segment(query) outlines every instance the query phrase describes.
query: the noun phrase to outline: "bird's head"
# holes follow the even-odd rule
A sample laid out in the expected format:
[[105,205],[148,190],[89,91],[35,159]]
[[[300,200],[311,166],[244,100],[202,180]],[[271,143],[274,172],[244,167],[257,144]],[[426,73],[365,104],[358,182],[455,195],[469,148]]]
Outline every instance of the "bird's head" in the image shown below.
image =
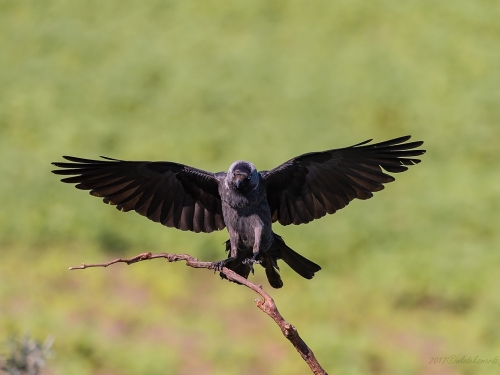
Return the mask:
[[245,194],[249,192],[257,187],[259,182],[259,178],[258,173],[255,167],[252,163],[245,161],[235,161],[230,167],[226,179],[227,183],[233,190],[243,194]]

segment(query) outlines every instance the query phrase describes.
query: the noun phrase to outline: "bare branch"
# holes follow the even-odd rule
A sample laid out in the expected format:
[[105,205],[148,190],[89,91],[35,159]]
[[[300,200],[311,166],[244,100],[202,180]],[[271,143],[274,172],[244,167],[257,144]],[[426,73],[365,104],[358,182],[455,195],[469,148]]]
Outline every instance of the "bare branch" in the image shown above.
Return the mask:
[[[224,267],[221,272],[226,276],[228,280],[244,285],[258,294],[261,298],[254,301],[259,309],[260,309],[272,318],[280,328],[283,334],[292,344],[304,360],[309,366],[315,375],[327,375],[326,371],[323,369],[316,359],[312,351],[300,337],[295,327],[286,321],[284,319],[279,312],[272,297],[259,286],[249,281],[228,268]],[[107,267],[113,264],[120,263],[125,263],[128,265],[142,261],[163,258],[167,259],[169,262],[186,261],[186,265],[195,268],[200,268],[213,269],[213,262],[202,262],[195,258],[187,254],[176,254],[162,253],[154,254],[146,252],[127,259],[119,258],[105,263],[87,264],[83,263],[81,266],[68,268],[72,270],[84,269],[94,267]]]

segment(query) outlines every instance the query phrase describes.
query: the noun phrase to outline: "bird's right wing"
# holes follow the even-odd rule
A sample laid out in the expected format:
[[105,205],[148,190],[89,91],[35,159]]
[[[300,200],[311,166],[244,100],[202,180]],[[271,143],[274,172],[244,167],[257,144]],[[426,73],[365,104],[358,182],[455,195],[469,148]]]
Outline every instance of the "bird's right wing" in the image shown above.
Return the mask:
[[267,195],[273,222],[277,221],[283,225],[308,223],[313,220],[335,212],[344,207],[353,199],[368,199],[374,195],[371,193],[384,189],[384,183],[394,181],[393,177],[383,171],[395,173],[408,170],[406,166],[417,164],[420,160],[412,157],[422,155],[426,150],[414,150],[424,143],[420,141],[404,143],[409,140],[411,136],[406,136],[371,145],[366,145],[370,140],[349,147],[305,154],[291,159],[272,170],[261,172]]
[[92,160],[66,156],[63,157],[72,163],[62,162],[51,163],[60,168],[51,172],[60,175],[72,175],[60,181],[68,183],[77,183],[76,187],[85,190],[90,190],[90,194],[102,198],[105,203],[116,205],[118,210],[125,211],[133,210],[155,222],[159,222],[168,227],[173,227],[186,231],[203,232],[207,233],[225,228],[222,212],[221,201],[218,190],[218,182],[216,176],[212,173],[190,167],[185,165],[169,162],[125,161],[102,157],[104,160]]

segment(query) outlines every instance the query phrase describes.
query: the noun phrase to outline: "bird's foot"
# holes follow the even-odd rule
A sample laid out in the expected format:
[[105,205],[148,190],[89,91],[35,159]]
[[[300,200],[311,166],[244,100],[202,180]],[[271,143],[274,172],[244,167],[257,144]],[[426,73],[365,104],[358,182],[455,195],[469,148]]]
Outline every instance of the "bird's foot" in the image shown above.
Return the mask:
[[261,260],[257,260],[253,258],[247,258],[242,261],[242,264],[249,265],[252,273],[252,275],[254,275],[254,271],[253,264],[261,264],[262,262]]
[[261,264],[262,262],[261,260],[257,260],[252,258],[247,258],[242,261],[242,264]]
[[226,262],[226,260],[220,260],[222,261],[213,262],[210,268],[213,268],[215,274],[217,271],[221,272]]
[[235,259],[231,258],[228,258],[220,261],[213,262],[210,267],[214,269],[214,273],[218,271],[220,273],[227,263]]

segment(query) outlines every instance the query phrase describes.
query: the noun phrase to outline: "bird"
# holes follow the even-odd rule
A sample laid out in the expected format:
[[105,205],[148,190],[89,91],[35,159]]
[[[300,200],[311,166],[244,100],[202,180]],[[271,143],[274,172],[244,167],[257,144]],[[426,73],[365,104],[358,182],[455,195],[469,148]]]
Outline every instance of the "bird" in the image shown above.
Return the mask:
[[101,156],[102,161],[69,156],[62,157],[69,162],[53,162],[54,166],[61,168],[52,171],[55,175],[69,176],[60,180],[65,183],[76,184],[76,188],[90,191],[91,195],[103,198],[104,203],[115,205],[119,211],[133,211],[165,226],[187,231],[209,233],[227,228],[229,239],[225,243],[227,258],[211,263],[212,268],[224,278],[222,270],[225,266],[247,279],[255,263],[263,267],[270,285],[277,289],[283,287],[278,260],[282,260],[303,278],[311,279],[322,267],[290,248],[281,237],[273,231],[272,225],[277,222],[283,226],[305,224],[342,209],[355,199],[365,200],[371,198],[374,192],[384,189],[384,185],[396,179],[388,173],[399,173],[420,162],[416,157],[427,152],[418,148],[424,141],[411,141],[409,135],[377,143],[371,143],[372,139],[347,147],[307,153],[294,157],[272,169],[259,172],[253,163],[239,159],[231,164],[227,172],[213,173],[175,162],[163,161],[127,161]]

